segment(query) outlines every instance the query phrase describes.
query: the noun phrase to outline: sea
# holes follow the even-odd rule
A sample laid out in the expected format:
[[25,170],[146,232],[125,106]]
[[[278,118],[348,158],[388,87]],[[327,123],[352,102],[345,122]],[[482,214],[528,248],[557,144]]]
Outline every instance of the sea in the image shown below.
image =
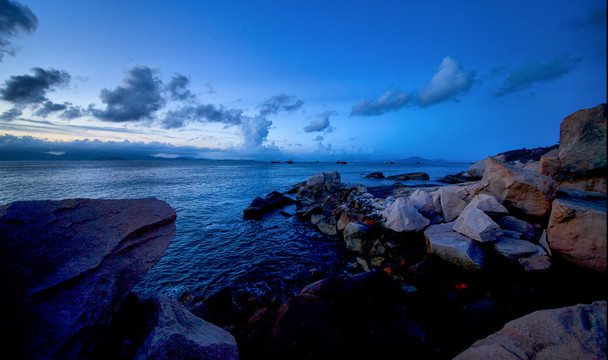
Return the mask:
[[[339,171],[343,183],[360,184],[370,187],[391,184],[395,181],[366,179],[364,175],[381,170],[385,176],[414,172],[426,172],[430,177],[430,181],[404,181],[404,185],[438,184],[437,179],[466,170],[470,163],[461,162],[385,163],[362,163],[350,162],[346,164],[306,162],[296,162],[292,164],[251,161],[158,160],[152,161],[0,161],[0,206],[15,201],[79,198],[118,199],[154,197],[166,201],[177,211],[176,235],[164,255],[134,290],[141,298],[161,294],[178,297],[187,292],[199,297],[207,297],[226,287],[251,294],[285,298],[297,293],[303,286],[319,277],[346,274],[353,259],[345,250],[340,238],[323,235],[315,230],[311,224],[296,217],[273,212],[258,220],[243,220],[243,210],[258,196],[263,196],[273,191],[286,192],[294,185],[320,172]],[[295,214],[295,205],[285,207],[284,213]]]

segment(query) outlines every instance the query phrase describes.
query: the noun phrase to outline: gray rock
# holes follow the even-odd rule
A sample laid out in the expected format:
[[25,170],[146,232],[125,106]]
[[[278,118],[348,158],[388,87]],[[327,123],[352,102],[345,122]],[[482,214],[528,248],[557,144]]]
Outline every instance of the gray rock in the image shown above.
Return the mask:
[[472,206],[475,207],[489,215],[508,214],[508,210],[501,204],[498,201],[494,196],[486,194],[478,194],[472,199],[468,206]]
[[471,239],[452,230],[452,223],[431,225],[423,232],[426,239],[427,252],[441,258],[446,261],[470,271],[477,271],[482,269],[484,265],[485,256],[477,241]]
[[501,255],[511,259],[517,260],[518,258],[525,257],[539,253],[539,251],[542,251],[541,256],[544,251],[538,246],[530,242],[523,240],[519,240],[503,237],[499,237],[493,244],[495,250]]
[[372,228],[370,225],[360,222],[350,222],[345,228],[343,234],[344,239],[347,249],[351,251],[357,252],[361,254],[366,254],[372,245]]
[[386,218],[385,227],[394,231],[399,232],[420,231],[429,225],[430,221],[421,215],[415,207],[404,205],[399,201],[397,201],[388,208],[382,212],[382,216]]
[[19,358],[51,358],[76,359],[91,350],[99,334],[107,325],[113,312],[131,289],[162,256],[174,236],[176,212],[166,203],[155,198],[125,200],[102,200],[76,199],[57,201],[14,202],[0,208],[0,303],[4,312],[2,324],[2,352],[15,354]]
[[490,242],[496,240],[498,236],[502,235],[502,230],[492,219],[472,203],[470,203],[462,212],[458,217],[453,227],[454,230],[468,237],[481,242]]
[[306,187],[317,187],[326,184],[339,184],[341,181],[341,177],[337,171],[332,171],[326,172],[316,174],[307,180],[305,184]]
[[598,301],[588,305],[579,305],[563,308],[537,311],[509,322],[499,331],[485,338],[474,343],[471,347],[455,357],[456,360],[481,359],[606,359],[606,301]]
[[408,204],[414,207],[425,217],[429,219],[433,219],[437,214],[433,198],[429,193],[421,189],[417,189],[409,196],[408,200]]
[[383,173],[378,171],[379,172],[373,172],[365,176],[365,178],[376,179],[383,179],[384,177]]
[[512,216],[507,216],[494,220],[503,230],[509,230],[518,232],[522,234],[521,238],[525,240],[536,240],[539,236],[540,230],[529,223],[523,220],[516,218]]
[[337,228],[335,222],[335,220],[330,222],[331,221],[321,220],[316,225],[320,232],[324,233],[323,234],[332,236],[337,235]]
[[447,187],[441,189],[440,200],[442,210],[442,214],[445,221],[450,222],[457,218],[464,209],[467,204],[459,195],[458,189],[454,187],[449,187],[445,186]]
[[142,345],[137,351],[134,359],[139,360],[156,359],[154,360],[171,359],[211,359],[238,360],[238,351],[236,342],[233,336],[225,330],[196,317],[174,299],[164,296],[160,296],[153,299],[155,313],[151,331],[146,337]]

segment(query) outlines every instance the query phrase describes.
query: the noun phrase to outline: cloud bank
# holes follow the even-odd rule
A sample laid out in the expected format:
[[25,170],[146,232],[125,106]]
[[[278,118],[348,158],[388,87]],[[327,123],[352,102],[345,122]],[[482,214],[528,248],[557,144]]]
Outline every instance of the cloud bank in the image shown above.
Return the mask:
[[387,91],[375,99],[364,99],[359,101],[351,110],[351,116],[374,116],[381,115],[399,110],[407,106],[415,106],[424,107],[444,102],[450,100],[456,100],[458,96],[467,92],[473,86],[476,81],[476,73],[472,71],[468,72],[464,71],[462,65],[456,60],[448,56],[443,59],[436,72],[428,83],[420,87],[417,91],[409,92],[403,92],[397,89]]
[[0,63],[3,59],[5,54],[14,56],[16,51],[15,50],[8,39],[17,35],[19,31],[30,33],[36,30],[38,24],[38,20],[35,14],[26,6],[14,1],[4,0],[0,0]]
[[264,116],[275,115],[281,111],[292,112],[299,109],[303,105],[303,101],[299,100],[294,96],[289,96],[284,94],[280,94],[271,97],[258,106],[260,116]]
[[531,87],[534,83],[546,83],[560,78],[574,69],[578,63],[583,59],[579,58],[573,58],[567,52],[563,52],[544,63],[536,59],[527,60],[516,69],[510,73],[499,90],[495,95],[498,97],[524,90]]

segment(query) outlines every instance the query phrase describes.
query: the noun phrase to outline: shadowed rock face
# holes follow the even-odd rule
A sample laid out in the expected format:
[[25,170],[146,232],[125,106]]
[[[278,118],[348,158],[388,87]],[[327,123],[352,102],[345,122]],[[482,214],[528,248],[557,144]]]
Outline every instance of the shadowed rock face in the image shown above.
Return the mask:
[[25,358],[79,358],[90,350],[99,333],[108,323],[114,310],[131,289],[162,256],[174,236],[176,213],[167,203],[153,198],[130,200],[103,200],[75,199],[56,201],[16,202],[0,207],[0,304],[6,316],[2,324],[4,336],[1,341],[3,350]]

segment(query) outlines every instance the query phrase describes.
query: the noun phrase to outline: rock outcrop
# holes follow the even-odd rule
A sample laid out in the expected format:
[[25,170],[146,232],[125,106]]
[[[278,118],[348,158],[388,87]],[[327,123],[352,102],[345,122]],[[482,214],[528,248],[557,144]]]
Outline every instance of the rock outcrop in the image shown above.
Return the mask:
[[423,172],[417,172],[413,173],[409,173],[396,175],[388,176],[385,178],[388,180],[406,181],[409,180],[428,180],[430,179],[429,175]]
[[607,242],[606,207],[606,195],[599,193],[587,192],[564,188],[560,188],[559,197],[554,201],[547,230],[547,240],[552,253],[558,254],[566,260],[580,266],[605,275],[607,271],[606,261]]
[[72,359],[80,358],[92,349],[100,333],[109,323],[112,313],[133,287],[161,257],[174,236],[176,213],[167,203],[153,198],[130,200],[102,200],[76,199],[57,201],[14,202],[0,208],[0,301],[4,314],[2,324],[2,350],[7,354],[13,354],[18,358],[43,359],[51,358]]
[[563,308],[537,311],[508,323],[498,332],[474,343],[470,348],[455,357],[456,360],[479,359],[595,359],[606,359],[606,301],[599,301],[589,305],[579,305]]
[[478,242],[459,233],[452,230],[453,223],[432,225],[423,232],[426,239],[427,252],[457,266],[470,271],[477,271],[482,269],[484,265],[485,257],[483,250],[479,247]]
[[249,207],[246,208],[243,212],[244,219],[256,219],[267,213],[295,203],[296,201],[276,191],[272,192],[263,198],[259,197],[253,200]]

